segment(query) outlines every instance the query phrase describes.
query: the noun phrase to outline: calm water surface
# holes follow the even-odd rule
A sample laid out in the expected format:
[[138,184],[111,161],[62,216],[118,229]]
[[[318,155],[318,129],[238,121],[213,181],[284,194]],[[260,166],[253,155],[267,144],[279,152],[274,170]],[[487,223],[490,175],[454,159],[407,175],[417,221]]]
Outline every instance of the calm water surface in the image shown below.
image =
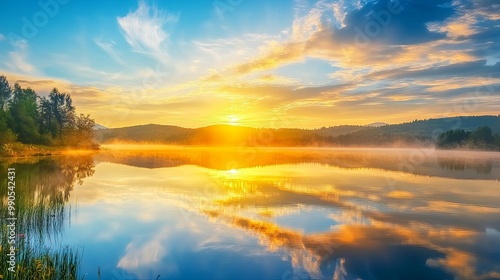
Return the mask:
[[36,195],[43,193],[63,193],[69,209],[55,236],[46,244],[62,244],[82,248],[81,273],[88,279],[104,279],[500,279],[500,154],[489,152],[452,152],[425,150],[367,149],[272,149],[252,148],[232,149],[170,148],[165,150],[112,150],[93,155],[73,155],[19,162],[6,162],[2,166],[15,166],[21,182]]

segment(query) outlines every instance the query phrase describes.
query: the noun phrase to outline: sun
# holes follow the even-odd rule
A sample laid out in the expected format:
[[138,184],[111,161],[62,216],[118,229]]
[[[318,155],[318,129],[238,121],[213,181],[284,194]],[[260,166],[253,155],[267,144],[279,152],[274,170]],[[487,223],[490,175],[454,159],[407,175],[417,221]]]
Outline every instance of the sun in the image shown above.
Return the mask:
[[229,115],[228,117],[227,115],[228,123],[229,125],[238,126],[240,123],[239,124],[240,118],[237,117],[233,115]]

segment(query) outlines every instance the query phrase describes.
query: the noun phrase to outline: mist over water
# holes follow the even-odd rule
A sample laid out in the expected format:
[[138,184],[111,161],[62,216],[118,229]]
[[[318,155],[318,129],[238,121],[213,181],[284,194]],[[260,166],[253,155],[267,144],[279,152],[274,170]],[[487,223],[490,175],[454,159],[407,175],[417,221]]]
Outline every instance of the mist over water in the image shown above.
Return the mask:
[[348,149],[313,148],[241,148],[168,147],[154,146],[140,148],[116,146],[93,155],[80,155],[80,161],[63,156],[22,163],[4,162],[2,166],[17,164],[18,169],[28,169],[34,180],[23,184],[33,184],[44,179],[40,166],[54,165],[52,178],[62,178],[70,170],[74,170],[66,202],[75,212],[58,237],[58,243],[84,247],[80,270],[86,279],[98,279],[97,268],[102,279],[166,279],[494,279],[500,276],[500,153],[441,151],[429,149]]

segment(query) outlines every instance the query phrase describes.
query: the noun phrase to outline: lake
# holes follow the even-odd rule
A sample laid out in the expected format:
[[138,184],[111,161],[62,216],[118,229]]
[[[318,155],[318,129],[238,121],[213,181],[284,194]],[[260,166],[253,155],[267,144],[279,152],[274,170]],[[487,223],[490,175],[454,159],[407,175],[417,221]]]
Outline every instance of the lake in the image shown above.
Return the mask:
[[44,198],[63,200],[63,206],[37,215],[26,212],[27,222],[37,219],[30,227],[19,225],[18,232],[24,240],[42,240],[43,246],[51,248],[74,248],[79,256],[80,274],[86,279],[352,279],[500,279],[500,153],[409,149],[248,148],[185,148],[145,146],[140,149],[117,147],[94,154],[75,153],[62,156],[3,160],[0,165],[2,188],[6,188],[7,168],[15,168],[19,206]]

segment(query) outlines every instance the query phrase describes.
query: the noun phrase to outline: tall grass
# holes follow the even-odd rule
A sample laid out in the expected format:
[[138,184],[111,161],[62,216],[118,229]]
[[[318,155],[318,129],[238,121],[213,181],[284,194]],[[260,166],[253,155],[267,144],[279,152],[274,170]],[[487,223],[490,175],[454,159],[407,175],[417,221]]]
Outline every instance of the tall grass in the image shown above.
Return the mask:
[[[65,222],[71,218],[71,208],[67,203],[69,192],[76,180],[83,178],[77,174],[67,174],[68,166],[57,164],[49,160],[49,161],[18,165],[10,163],[8,167],[16,167],[16,197],[15,201],[16,229],[16,263],[15,272],[9,271],[8,256],[10,245],[7,238],[8,230],[7,225],[10,221],[4,219],[8,217],[7,201],[7,179],[2,175],[7,174],[7,166],[0,163],[0,246],[0,279],[38,279],[42,280],[63,279],[83,279],[79,272],[80,265],[83,252],[83,248],[74,248],[58,243],[63,234]],[[79,168],[68,168],[76,171]]]

